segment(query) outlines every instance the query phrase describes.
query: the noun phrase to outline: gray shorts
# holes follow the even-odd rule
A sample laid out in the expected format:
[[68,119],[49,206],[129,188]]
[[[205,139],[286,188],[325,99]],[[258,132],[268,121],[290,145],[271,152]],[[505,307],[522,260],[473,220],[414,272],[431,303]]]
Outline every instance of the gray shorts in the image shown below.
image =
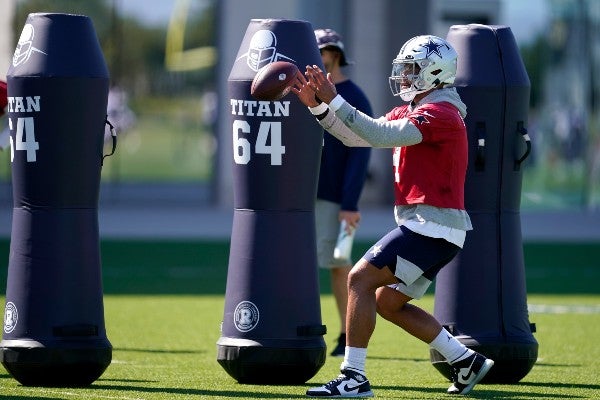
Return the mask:
[[352,259],[344,260],[334,259],[333,255],[340,227],[339,214],[341,207],[339,204],[325,200],[317,199],[315,206],[317,253],[317,259],[319,267],[329,269],[353,265]]

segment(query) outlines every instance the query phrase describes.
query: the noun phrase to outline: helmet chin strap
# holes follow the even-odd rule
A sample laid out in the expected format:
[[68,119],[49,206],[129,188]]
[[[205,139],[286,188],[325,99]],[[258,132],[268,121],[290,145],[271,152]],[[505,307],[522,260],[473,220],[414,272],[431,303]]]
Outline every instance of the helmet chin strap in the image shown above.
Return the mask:
[[406,93],[401,93],[400,96],[404,102],[411,102],[417,94],[417,92],[413,90],[413,91]]
[[402,101],[410,102],[414,100],[414,98],[417,94],[424,93],[426,90],[419,89],[414,83],[411,87],[412,90],[400,94],[400,97],[404,100]]

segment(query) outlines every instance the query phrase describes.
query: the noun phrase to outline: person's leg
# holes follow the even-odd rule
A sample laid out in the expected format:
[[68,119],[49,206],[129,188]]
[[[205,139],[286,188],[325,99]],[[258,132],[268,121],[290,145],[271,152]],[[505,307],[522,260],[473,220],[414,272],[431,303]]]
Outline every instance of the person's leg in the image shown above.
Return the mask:
[[368,344],[375,327],[376,315],[376,291],[380,286],[395,283],[397,280],[388,268],[378,268],[362,259],[352,268],[348,277],[348,302],[346,322],[347,346],[366,348]]
[[375,327],[377,310],[376,305],[376,290],[381,286],[398,283],[399,279],[392,272],[395,268],[398,250],[398,243],[403,241],[404,232],[397,227],[376,243],[351,270],[348,277],[348,304],[346,312],[346,345],[344,359],[341,365],[341,375],[320,387],[308,389],[307,395],[318,397],[358,397],[372,395],[369,382],[366,377],[365,370],[365,363],[368,344]]
[[375,294],[378,287],[396,282],[396,279],[388,268],[378,268],[369,263],[365,259],[361,259],[351,270],[348,279],[348,303],[346,321],[346,345],[344,359],[341,365],[341,370],[349,369],[364,374],[367,349],[369,341],[375,328],[376,320],[376,298]]
[[407,303],[413,298],[393,288],[385,286],[378,289],[376,294],[377,302],[377,311],[382,317],[398,326],[413,336],[428,344],[437,350],[450,362],[454,362],[459,361],[473,354],[473,351],[469,349],[460,342],[445,330],[433,315],[422,309],[417,306]]
[[412,335],[426,343],[431,343],[438,335],[442,329],[442,327],[433,315],[418,307],[408,303],[412,298],[392,288],[385,286],[378,289],[376,294],[377,308],[377,312],[385,319],[393,323]]
[[[488,359],[484,356],[468,348],[459,341],[441,326],[434,316],[416,306],[408,303],[412,298],[393,287],[382,287],[377,290],[376,296],[378,313],[384,318],[400,327],[412,335],[423,341],[444,356],[452,368],[452,379],[453,383],[448,389],[448,394],[467,394],[487,374],[494,364],[493,360]],[[397,286],[402,288],[402,284]],[[409,292],[411,288],[406,288]]]
[[330,270],[331,289],[335,299],[340,323],[340,333],[332,350],[329,355],[336,356],[343,356],[344,352],[346,339],[345,334],[345,321],[347,301],[347,277],[352,265],[343,265],[337,264],[333,256],[340,223],[338,218],[340,205],[326,200],[317,199],[315,206],[316,236],[317,242],[317,260],[320,268]]
[[341,333],[345,335],[346,331],[345,325],[346,323],[346,315],[348,300],[348,276],[352,266],[343,266],[339,267],[331,268],[331,286],[340,319]]
[[362,259],[351,269],[348,278],[348,305],[346,315],[346,343],[344,359],[341,365],[341,375],[322,386],[307,390],[307,395],[317,397],[369,397],[373,395],[370,384],[365,375],[365,362],[368,343],[375,327],[376,317],[376,301],[375,292],[378,287],[398,281],[387,267],[379,268]]
[[330,274],[331,280],[331,286],[340,320],[340,333],[337,339],[337,343],[330,353],[331,356],[343,357],[345,352],[346,338],[346,314],[348,299],[348,289],[347,285],[348,275],[352,267],[350,266],[333,267]]
[[[494,362],[482,355],[469,349],[443,328],[433,315],[408,302],[422,297],[440,269],[452,259],[458,251],[458,247],[441,239],[429,238],[401,228],[402,234],[397,234],[391,245],[397,249],[397,261],[392,268],[400,283],[377,289],[377,310],[380,315],[426,343],[444,357],[451,366],[453,383],[448,390],[448,394],[467,394],[490,370]],[[388,266],[393,264],[388,258]],[[392,245],[395,240],[396,246]]]

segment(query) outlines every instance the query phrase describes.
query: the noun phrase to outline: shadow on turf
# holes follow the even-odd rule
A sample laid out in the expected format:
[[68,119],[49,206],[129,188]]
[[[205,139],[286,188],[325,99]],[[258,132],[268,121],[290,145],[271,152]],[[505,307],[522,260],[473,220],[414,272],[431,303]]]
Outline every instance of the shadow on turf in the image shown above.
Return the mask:
[[[256,389],[251,391],[245,390],[225,390],[193,389],[149,387],[130,385],[115,385],[94,383],[89,388],[100,390],[133,391],[151,393],[166,393],[174,395],[191,396],[201,396],[235,398],[251,398],[270,399],[283,398],[281,393],[262,392]],[[515,390],[488,390],[489,385],[479,385],[469,394],[469,398],[478,399],[488,399],[517,398],[521,396],[544,399],[548,398],[548,392],[542,393],[523,392],[518,390],[518,386],[525,386],[547,388],[562,388],[600,390],[600,385],[590,384],[578,384],[534,382],[522,382],[514,385]],[[416,392],[434,395],[438,394],[445,395],[444,391],[437,388],[409,387],[405,386],[387,386],[373,385],[373,391],[402,392],[401,398],[405,398],[406,392]],[[314,385],[306,383],[298,386],[290,386],[290,392],[284,395],[286,399],[301,398],[306,399],[304,387],[313,387]],[[120,379],[101,379],[97,381],[109,381],[129,383],[143,383],[155,381]],[[6,396],[0,395],[0,400],[19,400],[32,398],[27,396]],[[551,398],[582,398],[578,396],[565,394],[553,394]],[[42,397],[36,396],[35,399],[58,400],[53,397]],[[0,374],[0,378],[11,378],[6,374]],[[251,386],[255,389],[259,386]]]
[[51,397],[41,397],[37,395],[35,397],[27,396],[21,396],[9,395],[11,396],[0,395],[0,400],[29,400],[33,399],[52,400],[61,400],[61,398]]
[[124,379],[104,378],[99,378],[98,381],[115,382],[137,383],[153,383],[160,382],[157,380],[149,380],[129,379]]
[[537,361],[534,366],[556,367],[558,367],[562,368],[566,367],[570,368],[575,367],[580,367],[583,365],[579,364],[564,364],[552,363],[548,363]]
[[391,360],[402,361],[423,362],[428,362],[429,364],[430,360],[428,359],[420,358],[416,358],[396,357],[374,356],[367,356],[367,359],[380,360]]
[[[154,388],[135,386],[123,386],[98,384],[93,384],[91,388],[96,389],[130,391],[135,391],[153,393],[166,393],[174,395],[197,396],[225,397],[228,398],[246,398],[269,399],[282,399],[282,393],[259,392],[259,390],[243,391],[223,390],[225,391],[202,389],[163,388],[156,387]],[[290,391],[295,393],[285,394],[285,398],[306,398],[305,391],[296,387],[291,387]]]
[[600,384],[581,384],[567,383],[545,382],[521,382],[517,385],[523,386],[540,387],[567,388],[572,388],[583,389],[600,390]]
[[[216,390],[200,389],[165,388],[163,387],[146,387],[133,384],[136,383],[154,383],[159,381],[149,380],[119,379],[100,378],[96,382],[89,386],[90,389],[124,391],[133,391],[151,393],[166,393],[174,395],[191,396],[208,396],[232,398],[282,399],[282,393],[277,393],[261,392],[257,390],[248,391],[244,390],[236,391],[228,390],[220,391]],[[294,386],[290,388],[290,394],[285,394],[285,398],[306,398],[304,390],[299,387]],[[32,399],[32,397],[24,396],[5,396],[0,394],[0,400],[17,400]],[[122,382],[126,385],[115,385],[102,383],[98,384],[97,382]],[[35,399],[54,400],[60,400],[53,397],[40,397],[36,395]],[[0,374],[0,379],[13,379],[9,374]]]
[[[475,387],[472,392],[468,393],[468,398],[475,399],[500,399],[527,398],[535,398],[546,399],[550,398],[548,393],[523,392],[518,390],[488,390],[489,386],[480,384]],[[371,385],[376,397],[378,390],[397,391],[404,393],[400,398],[405,398],[405,392],[415,392],[441,395],[449,399],[459,398],[455,396],[446,395],[445,390],[440,391],[440,389],[436,388],[411,387],[399,386],[385,386]],[[555,399],[560,398],[582,398],[579,396],[564,394],[552,394],[551,398]],[[542,387],[552,387],[552,384],[538,384]],[[389,398],[394,398],[393,394],[391,397],[388,395]],[[576,387],[579,385],[574,385],[572,386]]]
[[113,351],[135,352],[154,353],[177,354],[195,354],[206,353],[206,351],[194,350],[182,350],[154,349],[132,348],[113,348]]

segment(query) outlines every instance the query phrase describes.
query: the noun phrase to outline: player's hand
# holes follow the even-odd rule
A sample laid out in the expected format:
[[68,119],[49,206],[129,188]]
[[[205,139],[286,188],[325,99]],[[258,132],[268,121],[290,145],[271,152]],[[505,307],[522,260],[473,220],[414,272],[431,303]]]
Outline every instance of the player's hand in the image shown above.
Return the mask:
[[305,74],[308,78],[308,83],[313,89],[317,97],[322,101],[328,104],[337,96],[337,92],[330,73],[325,74],[318,66],[315,65],[311,66],[307,66]]
[[349,211],[341,210],[339,213],[339,218],[340,222],[344,220],[346,221],[346,228],[349,234],[351,229],[355,229],[358,227],[361,217],[361,215],[359,211]]
[[319,101],[316,99],[314,90],[309,84],[304,75],[300,72],[296,73],[296,78],[291,87],[291,91],[296,94],[299,99],[305,106],[310,107],[315,107],[319,105]]

